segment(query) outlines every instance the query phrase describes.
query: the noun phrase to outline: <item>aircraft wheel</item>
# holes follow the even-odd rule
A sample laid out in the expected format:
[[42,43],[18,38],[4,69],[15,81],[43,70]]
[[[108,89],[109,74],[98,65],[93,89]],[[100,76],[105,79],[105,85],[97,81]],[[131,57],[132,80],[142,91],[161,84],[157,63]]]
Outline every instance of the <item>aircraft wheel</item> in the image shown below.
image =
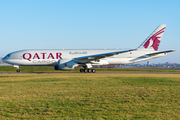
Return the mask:
[[87,73],[89,71],[86,69],[84,69],[84,73]]
[[20,71],[18,68],[17,70],[18,74]]
[[94,69],[91,70],[93,74],[94,73],[97,71]]
[[80,69],[80,72],[83,73],[84,71],[84,69]]
[[88,73],[91,73],[93,71],[90,69],[88,69]]

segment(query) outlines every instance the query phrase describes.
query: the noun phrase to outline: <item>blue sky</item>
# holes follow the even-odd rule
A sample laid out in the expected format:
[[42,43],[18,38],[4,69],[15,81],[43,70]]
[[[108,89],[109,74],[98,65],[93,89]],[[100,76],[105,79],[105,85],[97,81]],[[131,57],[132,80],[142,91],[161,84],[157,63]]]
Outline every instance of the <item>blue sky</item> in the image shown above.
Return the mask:
[[158,58],[150,61],[152,63],[164,63],[162,62],[180,63],[180,42],[179,38],[180,18],[180,0],[153,0],[149,1],[145,0],[28,0],[0,0],[0,38],[1,42],[0,49],[0,56],[2,57],[11,52],[24,49],[63,49],[61,48],[70,49],[101,49],[108,48],[106,49],[121,48],[137,48],[151,33],[151,32],[161,24],[167,24],[167,26],[160,45],[159,50],[167,50],[172,49],[177,51],[173,53],[170,53],[165,57]]

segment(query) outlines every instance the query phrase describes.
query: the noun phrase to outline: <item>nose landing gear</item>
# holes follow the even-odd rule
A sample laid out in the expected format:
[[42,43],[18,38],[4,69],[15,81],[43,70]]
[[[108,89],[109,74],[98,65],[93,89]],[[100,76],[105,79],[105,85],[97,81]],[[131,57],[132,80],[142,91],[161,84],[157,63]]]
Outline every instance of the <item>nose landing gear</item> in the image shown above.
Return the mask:
[[18,74],[20,71],[19,66],[18,65],[14,65],[14,66],[17,70]]
[[18,74],[20,71],[18,68],[17,70]]

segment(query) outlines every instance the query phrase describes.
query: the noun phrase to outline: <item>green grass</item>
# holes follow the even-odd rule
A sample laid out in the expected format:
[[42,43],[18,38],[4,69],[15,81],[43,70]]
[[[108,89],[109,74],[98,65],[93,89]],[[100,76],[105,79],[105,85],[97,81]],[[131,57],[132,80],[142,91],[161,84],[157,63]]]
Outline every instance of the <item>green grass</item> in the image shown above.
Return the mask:
[[[150,68],[95,68],[97,72],[180,72],[180,68],[154,68],[148,67]],[[22,72],[80,72],[78,71],[82,68],[75,68],[75,69],[70,71],[54,70],[54,67],[52,66],[42,66],[44,67],[40,66],[20,66],[21,73]],[[15,68],[12,66],[0,66],[0,72],[16,72],[16,68]]]
[[0,74],[0,119],[180,119],[180,74],[118,74],[104,74],[98,73],[94,74],[90,74],[70,73],[72,74],[65,73],[55,74]]

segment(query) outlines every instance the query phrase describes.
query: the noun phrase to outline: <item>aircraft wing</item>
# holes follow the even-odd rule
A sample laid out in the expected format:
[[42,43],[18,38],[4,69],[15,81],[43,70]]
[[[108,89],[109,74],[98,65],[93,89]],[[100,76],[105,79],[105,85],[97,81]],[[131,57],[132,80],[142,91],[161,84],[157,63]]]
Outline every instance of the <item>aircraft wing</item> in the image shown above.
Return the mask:
[[86,61],[87,62],[100,59],[108,57],[115,55],[124,53],[132,51],[135,51],[137,49],[131,49],[129,50],[119,51],[107,53],[98,54],[86,56],[75,58],[75,61],[79,62],[78,61],[80,62],[81,61]]

